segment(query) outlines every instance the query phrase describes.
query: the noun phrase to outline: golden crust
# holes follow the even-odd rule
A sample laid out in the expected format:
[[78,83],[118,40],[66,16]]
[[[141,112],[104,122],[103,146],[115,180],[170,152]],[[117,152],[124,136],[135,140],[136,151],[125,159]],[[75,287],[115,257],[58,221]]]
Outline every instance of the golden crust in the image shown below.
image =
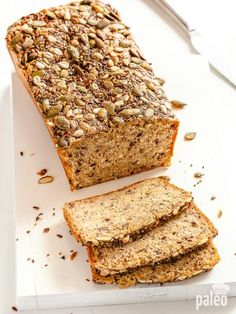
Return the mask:
[[211,241],[205,245],[185,255],[174,261],[168,262],[153,266],[147,266],[141,267],[136,270],[123,274],[110,275],[105,277],[98,274],[95,269],[91,268],[93,281],[96,283],[105,284],[112,284],[116,283],[121,288],[126,288],[135,285],[139,283],[163,283],[177,281],[181,281],[190,278],[199,274],[210,270],[220,261],[220,257],[216,248]]

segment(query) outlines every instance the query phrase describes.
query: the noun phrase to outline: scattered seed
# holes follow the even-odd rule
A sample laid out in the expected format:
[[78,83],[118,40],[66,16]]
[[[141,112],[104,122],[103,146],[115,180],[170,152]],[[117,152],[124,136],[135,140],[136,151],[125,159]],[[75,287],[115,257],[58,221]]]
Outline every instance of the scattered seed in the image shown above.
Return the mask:
[[90,279],[86,278],[86,281],[90,282]]
[[60,234],[55,235],[59,238],[63,238],[64,237]]
[[172,100],[171,102],[170,100],[173,109],[182,109],[187,106],[187,104],[177,100]]
[[33,206],[34,211],[35,210],[39,210],[40,208],[37,206]]
[[63,256],[65,255],[61,256],[61,259],[65,260],[65,256]]
[[29,234],[30,232],[30,230],[27,230],[26,233]]
[[70,260],[74,260],[76,257],[78,253],[75,251],[74,252],[73,251],[71,255],[70,253]]
[[43,168],[45,169],[41,169],[41,170],[37,172],[38,175],[43,176],[47,173],[47,169]]
[[22,152],[21,150],[20,155],[23,156],[24,154],[23,150]]
[[197,173],[194,173],[194,178],[202,178],[203,175],[204,177],[204,174],[199,172],[195,172]]
[[211,198],[211,202],[212,201],[216,199],[216,196],[212,196]]
[[195,132],[187,132],[184,137],[186,139],[184,140],[190,141],[194,139],[195,139],[197,133]]
[[49,264],[45,264],[44,267],[47,267],[48,265]]
[[51,228],[44,228],[43,232],[46,233],[48,233],[50,229]]
[[221,217],[223,213],[221,209],[219,209],[217,216],[219,219]]
[[17,307],[16,306],[12,306],[12,310],[14,311],[18,311]]
[[38,184],[45,184],[50,183],[54,180],[53,176],[47,176],[43,177],[38,180]]

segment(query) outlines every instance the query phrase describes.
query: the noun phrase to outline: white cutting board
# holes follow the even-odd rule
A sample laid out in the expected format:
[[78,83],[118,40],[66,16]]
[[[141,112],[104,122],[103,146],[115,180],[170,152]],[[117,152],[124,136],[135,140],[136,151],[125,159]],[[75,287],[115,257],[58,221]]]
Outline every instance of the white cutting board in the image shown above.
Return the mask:
[[[227,187],[225,183],[218,139],[218,130],[214,116],[214,91],[211,89],[207,64],[201,57],[188,54],[180,54],[173,50],[166,51],[163,37],[169,32],[164,28],[164,35],[158,28],[163,26],[161,20],[144,2],[136,0],[135,15],[131,15],[129,20],[136,38],[145,54],[152,62],[157,74],[164,77],[167,81],[165,89],[170,99],[180,99],[189,104],[187,108],[177,112],[181,125],[171,166],[168,170],[159,169],[91,187],[71,193],[61,164],[52,144],[48,133],[39,114],[15,73],[12,78],[12,98],[14,126],[15,168],[16,218],[17,278],[17,307],[22,310],[44,308],[51,308],[146,302],[155,301],[189,299],[200,293],[208,293],[211,284],[221,282],[231,283],[230,295],[236,295],[235,245],[230,238],[234,233],[236,222],[234,211],[227,202]],[[66,202],[110,191],[145,178],[160,175],[170,175],[173,183],[193,192],[197,204],[212,220],[220,232],[215,241],[220,253],[222,260],[212,271],[182,282],[163,285],[141,285],[127,289],[119,289],[115,285],[108,286],[96,285],[91,282],[90,273],[84,248],[80,247],[70,234],[62,216],[62,206]],[[39,186],[37,171],[48,168],[48,174],[54,176],[54,183]],[[187,131],[197,131],[197,138],[191,142],[186,142],[182,139]],[[122,3],[118,5],[125,17],[132,6],[126,1],[126,7]],[[194,186],[198,180],[192,177],[195,172],[204,172],[203,182]],[[78,251],[78,256],[72,261],[68,258],[71,250]],[[36,215],[43,213],[39,222],[34,226]],[[223,212],[222,218],[217,218],[217,214],[220,207]],[[43,232],[43,228],[51,228],[47,234]],[[36,211],[31,206],[39,206],[40,210]],[[153,29],[157,29],[157,35],[153,36]],[[209,200],[213,195],[217,198],[213,201]],[[59,238],[56,234],[61,234],[64,238]],[[140,18],[143,22],[140,28]],[[24,155],[19,155],[22,150]],[[65,255],[65,260],[60,258]]]

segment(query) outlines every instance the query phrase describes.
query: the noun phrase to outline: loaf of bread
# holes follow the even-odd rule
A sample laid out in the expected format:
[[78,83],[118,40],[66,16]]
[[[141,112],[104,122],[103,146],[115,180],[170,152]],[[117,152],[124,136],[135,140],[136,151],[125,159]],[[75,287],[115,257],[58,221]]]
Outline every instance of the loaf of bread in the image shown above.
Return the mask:
[[87,247],[90,264],[98,274],[105,276],[129,271],[137,268],[141,266],[154,265],[158,263],[167,261],[187,253],[192,250],[206,243],[217,235],[217,231],[208,218],[194,205],[192,205],[186,210],[159,225],[155,228],[147,233],[142,237],[133,242],[128,243],[122,246],[107,248],[100,248],[92,246]]
[[161,166],[169,166],[179,123],[171,110],[169,102],[161,86],[162,81],[154,75],[151,65],[147,62],[134,41],[127,26],[122,22],[117,11],[110,6],[93,0],[81,0],[70,4],[43,10],[37,13],[24,17],[9,27],[6,39],[8,48],[16,68],[24,84],[32,97],[44,120],[52,138],[62,162],[72,190],[81,188],[116,178],[130,175]]
[[74,236],[84,245],[107,246],[113,246],[134,240],[155,227],[162,219],[168,219],[172,216],[177,214],[189,207],[192,200],[191,194],[181,189],[162,178],[147,179],[106,194],[76,201],[69,203],[64,206],[64,216]]
[[207,271],[211,269],[219,262],[220,258],[216,248],[210,240],[206,245],[204,245],[197,249],[173,261],[163,263],[152,266],[144,266],[137,269],[124,274],[118,274],[106,276],[102,276],[96,273],[96,271],[92,268],[92,276],[94,283],[109,284],[117,283],[121,287],[126,288],[134,285],[138,283],[163,283],[167,282],[180,281],[197,275],[203,272]]

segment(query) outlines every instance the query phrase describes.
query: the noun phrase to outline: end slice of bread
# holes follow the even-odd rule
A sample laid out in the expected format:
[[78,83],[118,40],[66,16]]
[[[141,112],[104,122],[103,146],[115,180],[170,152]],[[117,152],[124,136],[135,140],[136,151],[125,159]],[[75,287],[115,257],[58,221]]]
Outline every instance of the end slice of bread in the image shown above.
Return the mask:
[[141,266],[153,265],[176,258],[204,244],[217,235],[217,230],[208,218],[193,204],[188,209],[178,215],[158,226],[140,238],[121,247],[101,248],[90,246],[87,248],[91,267],[95,269],[97,273],[103,276],[130,271]]
[[125,274],[119,274],[104,276],[98,275],[94,268],[92,271],[92,278],[95,283],[106,284],[111,284],[116,283],[119,287],[124,288],[135,285],[139,283],[163,283],[167,282],[180,281],[197,275],[201,273],[209,270],[213,268],[219,261],[220,257],[216,248],[210,240],[208,243],[197,249],[187,254],[182,256],[178,259],[170,262],[167,262],[153,266],[144,266]]
[[181,212],[189,206],[192,200],[191,194],[181,189],[162,178],[150,178],[125,187],[119,190],[93,197],[76,201],[64,205],[64,216],[73,234],[83,245],[106,246],[113,246],[126,243],[139,237],[148,231],[156,227],[160,220],[166,219]]

